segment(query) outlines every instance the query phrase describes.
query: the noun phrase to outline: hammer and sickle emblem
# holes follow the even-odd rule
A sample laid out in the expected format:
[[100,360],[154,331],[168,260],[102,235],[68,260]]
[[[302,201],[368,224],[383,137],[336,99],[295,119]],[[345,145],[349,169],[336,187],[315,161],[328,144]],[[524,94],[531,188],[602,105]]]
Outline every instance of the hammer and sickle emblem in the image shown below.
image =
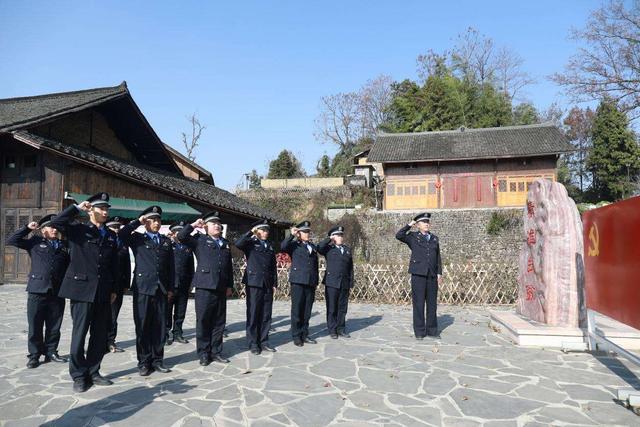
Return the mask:
[[589,243],[590,241],[588,252],[588,256],[599,256],[599,233],[598,228],[595,222],[591,227],[589,233]]

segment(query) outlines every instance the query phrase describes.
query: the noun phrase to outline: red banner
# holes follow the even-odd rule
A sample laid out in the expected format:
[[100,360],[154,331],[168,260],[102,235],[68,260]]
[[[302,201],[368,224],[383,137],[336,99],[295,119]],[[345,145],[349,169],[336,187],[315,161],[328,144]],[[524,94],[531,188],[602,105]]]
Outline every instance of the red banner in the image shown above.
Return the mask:
[[640,330],[640,197],[636,197],[585,212],[582,217],[584,238],[585,280],[587,307],[635,328]]

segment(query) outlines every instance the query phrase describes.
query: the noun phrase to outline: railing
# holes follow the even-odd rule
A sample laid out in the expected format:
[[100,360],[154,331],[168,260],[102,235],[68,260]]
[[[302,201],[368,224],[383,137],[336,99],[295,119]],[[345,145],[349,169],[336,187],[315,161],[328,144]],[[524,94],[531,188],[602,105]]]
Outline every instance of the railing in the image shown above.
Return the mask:
[[[443,281],[438,293],[438,301],[443,304],[466,305],[508,305],[515,304],[517,296],[517,282],[518,266],[514,263],[470,263],[463,264],[448,264],[443,266]],[[356,264],[354,268],[354,286],[350,294],[350,301],[356,302],[394,304],[411,304],[410,276],[407,271],[407,266],[402,264]],[[277,269],[279,286],[275,296],[276,300],[288,300],[290,296],[290,288],[288,280],[289,271],[287,267],[281,266]],[[234,263],[234,271],[237,297],[245,298],[244,286],[240,283],[245,267],[244,260]],[[324,286],[319,286],[316,292],[316,300],[324,300]],[[324,263],[320,265],[320,279],[324,274]]]

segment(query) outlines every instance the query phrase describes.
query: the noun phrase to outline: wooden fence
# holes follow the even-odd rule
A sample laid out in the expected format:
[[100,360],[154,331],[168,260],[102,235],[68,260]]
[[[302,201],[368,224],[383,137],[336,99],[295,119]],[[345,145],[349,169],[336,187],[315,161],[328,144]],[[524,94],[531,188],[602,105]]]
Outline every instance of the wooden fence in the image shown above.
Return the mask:
[[[443,266],[443,283],[439,288],[438,301],[443,304],[466,305],[508,305],[515,304],[517,296],[517,265],[512,263],[467,263],[465,264],[448,264]],[[368,303],[395,304],[411,304],[411,292],[410,277],[405,264],[356,264],[354,272],[355,285],[350,294],[350,301]],[[279,286],[275,296],[276,300],[288,300],[290,296],[290,288],[288,280],[289,269],[283,266],[278,268],[278,278]],[[234,271],[237,297],[245,298],[245,291],[241,281],[245,267],[245,263],[243,259],[234,264]],[[324,286],[318,286],[316,293],[316,300],[324,300]],[[324,262],[320,264],[320,279],[324,274]]]

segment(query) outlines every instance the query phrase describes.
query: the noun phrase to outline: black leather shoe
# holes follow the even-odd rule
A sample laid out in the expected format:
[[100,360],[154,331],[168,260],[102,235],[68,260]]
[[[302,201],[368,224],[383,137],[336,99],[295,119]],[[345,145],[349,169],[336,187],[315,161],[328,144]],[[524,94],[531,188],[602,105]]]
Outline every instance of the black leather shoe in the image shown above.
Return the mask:
[[297,347],[302,347],[304,344],[302,340],[294,340],[294,345],[299,346]]
[[333,339],[338,339],[338,334],[334,333],[333,333],[329,335],[331,336],[330,337]]
[[313,344],[317,344],[317,341],[314,339],[307,337],[305,337],[304,342],[306,343]]
[[113,383],[112,381],[102,376],[98,373],[91,377],[91,381],[94,385],[105,386],[112,385]]
[[339,330],[338,335],[345,338],[351,338],[350,334],[344,331],[340,331]]
[[173,340],[176,342],[183,344],[187,344],[190,342],[183,337],[184,336],[178,335],[178,336],[174,336]]
[[153,370],[154,370],[161,373],[167,373],[171,372],[171,369],[165,367],[162,363],[157,363],[159,364],[155,364],[152,366]]
[[220,355],[215,355],[211,357],[211,360],[215,362],[226,364],[226,363],[230,363],[229,359],[227,359],[223,357]]
[[85,379],[83,378],[78,378],[80,379],[75,379],[73,385],[73,391],[77,393],[81,393],[85,392],[89,389],[89,385]]
[[228,338],[229,334],[227,329],[225,328],[223,331],[223,338]]
[[420,341],[424,340],[424,337],[422,336],[416,336],[415,338]]
[[59,363],[67,363],[69,359],[59,356],[57,352],[52,353],[52,354],[45,356],[45,362],[49,362],[51,361]]
[[251,350],[250,348],[250,352],[255,355],[259,355],[261,354],[261,350],[256,348],[252,348]]
[[172,345],[173,341],[173,336],[169,334],[167,334],[166,338],[165,345]]
[[145,376],[149,376],[152,372],[151,368],[146,366],[143,366],[139,368],[139,375],[145,377]]
[[273,347],[267,344],[263,344],[262,346],[262,350],[265,351],[274,353],[278,351]]
[[211,362],[211,360],[207,357],[201,357],[199,361],[199,364],[202,366],[208,366]]
[[40,364],[39,359],[35,358],[29,358],[29,359],[26,366],[30,369],[37,368]]
[[269,329],[269,332],[276,332],[276,328],[272,327]]
[[125,350],[121,348],[115,343],[109,345],[109,352],[114,353],[120,353],[125,351]]

